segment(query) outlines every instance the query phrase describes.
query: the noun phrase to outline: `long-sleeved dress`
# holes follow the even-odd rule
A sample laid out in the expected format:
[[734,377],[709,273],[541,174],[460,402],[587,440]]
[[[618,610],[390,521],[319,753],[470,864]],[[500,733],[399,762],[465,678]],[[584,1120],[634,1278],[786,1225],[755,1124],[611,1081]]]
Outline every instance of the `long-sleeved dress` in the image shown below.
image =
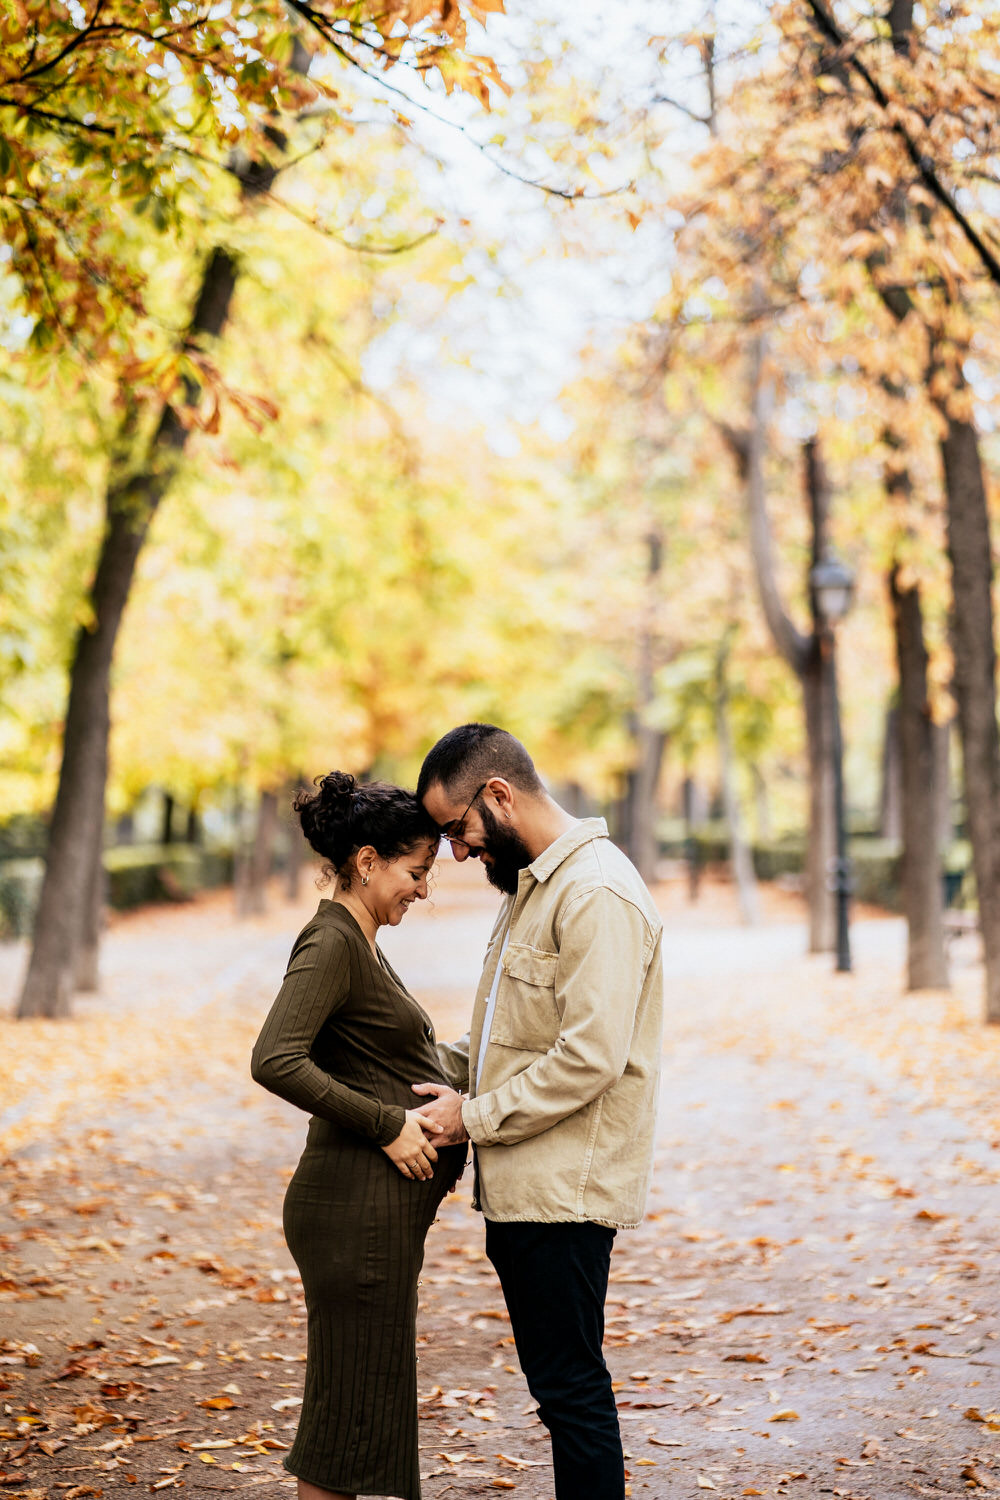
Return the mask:
[[420,1500],[415,1335],[417,1284],[426,1234],[443,1197],[461,1173],[466,1147],[443,1148],[430,1181],[406,1179],[380,1148],[394,1140],[404,1125],[405,1111],[421,1103],[410,1087],[416,1081],[448,1082],[437,1055],[432,1023],[383,957],[372,950],[355,919],[343,904],[324,899],[295,942],[285,979],[253,1050],[252,1073],[263,1086],[311,1113],[306,1146],[284,1199],[284,1233],[303,1280],[307,1312],[307,1358],[300,1426],[284,1466],[297,1477],[327,1490]]

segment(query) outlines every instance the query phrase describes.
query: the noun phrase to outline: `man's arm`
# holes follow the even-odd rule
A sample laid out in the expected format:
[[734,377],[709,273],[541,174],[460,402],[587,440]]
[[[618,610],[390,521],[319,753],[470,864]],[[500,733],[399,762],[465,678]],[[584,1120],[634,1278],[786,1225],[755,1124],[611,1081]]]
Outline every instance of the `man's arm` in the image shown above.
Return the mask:
[[461,1093],[467,1092],[469,1087],[470,1034],[468,1033],[454,1043],[436,1043],[436,1049],[442,1070],[455,1090]]
[[[552,1047],[509,1081],[460,1105],[462,1121],[471,1140],[478,1144],[509,1144],[538,1135],[598,1097],[621,1077],[627,1064],[635,1025],[637,1008],[655,938],[639,908],[615,892],[601,887],[572,899],[564,913],[559,934],[559,959],[556,976],[556,1000],[561,1016],[560,1034]],[[439,1123],[453,1125],[454,1101],[449,1099],[439,1114],[437,1101],[425,1109]]]

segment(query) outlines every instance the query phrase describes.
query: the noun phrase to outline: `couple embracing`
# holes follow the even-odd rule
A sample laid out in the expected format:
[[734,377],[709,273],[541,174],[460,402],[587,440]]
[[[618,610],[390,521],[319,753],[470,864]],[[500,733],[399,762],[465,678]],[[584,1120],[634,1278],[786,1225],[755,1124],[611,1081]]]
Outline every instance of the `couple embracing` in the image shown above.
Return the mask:
[[[253,1077],[311,1114],[307,1144],[284,1200],[284,1229],[303,1281],[309,1328],[301,1423],[285,1465],[298,1480],[299,1500],[350,1500],[359,1495],[420,1500],[415,1343],[417,1284],[427,1230],[473,1149],[475,1205],[486,1218],[486,1251],[500,1279],[522,1370],[551,1438],[557,1500],[623,1500],[624,1464],[611,1379],[602,1354],[605,1300],[615,1231],[640,1222],[650,1175],[662,1023],[661,924],[645,886],[598,819],[575,820],[546,793],[526,749],[509,732],[471,723],[448,732],[426,756],[416,794],[334,772],[295,802],[305,836],[332,869],[336,888],[296,940],[283,984],[254,1049]],[[477,857],[504,898],[488,947],[468,1035],[452,1045],[437,1042],[429,1020],[377,946],[378,927],[398,924],[413,901],[427,897],[428,875],[443,837],[458,861]]]

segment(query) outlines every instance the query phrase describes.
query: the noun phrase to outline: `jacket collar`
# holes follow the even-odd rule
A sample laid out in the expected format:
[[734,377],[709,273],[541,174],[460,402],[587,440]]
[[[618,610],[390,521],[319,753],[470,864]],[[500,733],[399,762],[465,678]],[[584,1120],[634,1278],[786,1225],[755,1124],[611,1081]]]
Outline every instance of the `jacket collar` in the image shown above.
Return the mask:
[[540,883],[546,881],[570,855],[585,844],[609,836],[606,821],[602,818],[588,818],[580,821],[546,848],[526,869]]

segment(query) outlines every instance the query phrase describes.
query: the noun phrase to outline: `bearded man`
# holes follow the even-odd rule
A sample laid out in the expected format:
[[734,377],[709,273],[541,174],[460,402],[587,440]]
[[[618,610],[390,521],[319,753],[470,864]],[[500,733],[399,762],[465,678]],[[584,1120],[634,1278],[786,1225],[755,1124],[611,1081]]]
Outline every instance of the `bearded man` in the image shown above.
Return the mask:
[[435,1145],[472,1139],[475,1162],[475,1205],[486,1217],[486,1250],[501,1282],[522,1371],[551,1437],[556,1500],[624,1500],[624,1462],[611,1378],[603,1357],[604,1308],[615,1231],[636,1226],[642,1218],[651,1172],[662,1026],[661,924],[640,874],[610,840],[604,819],[575,819],[548,795],[523,744],[497,725],[467,724],[449,731],[425,757],[416,792],[460,862],[477,858],[505,898],[490,939],[467,1037],[438,1049],[454,1089],[431,1083],[415,1084],[415,1092],[434,1099],[421,1108],[444,1128]]

